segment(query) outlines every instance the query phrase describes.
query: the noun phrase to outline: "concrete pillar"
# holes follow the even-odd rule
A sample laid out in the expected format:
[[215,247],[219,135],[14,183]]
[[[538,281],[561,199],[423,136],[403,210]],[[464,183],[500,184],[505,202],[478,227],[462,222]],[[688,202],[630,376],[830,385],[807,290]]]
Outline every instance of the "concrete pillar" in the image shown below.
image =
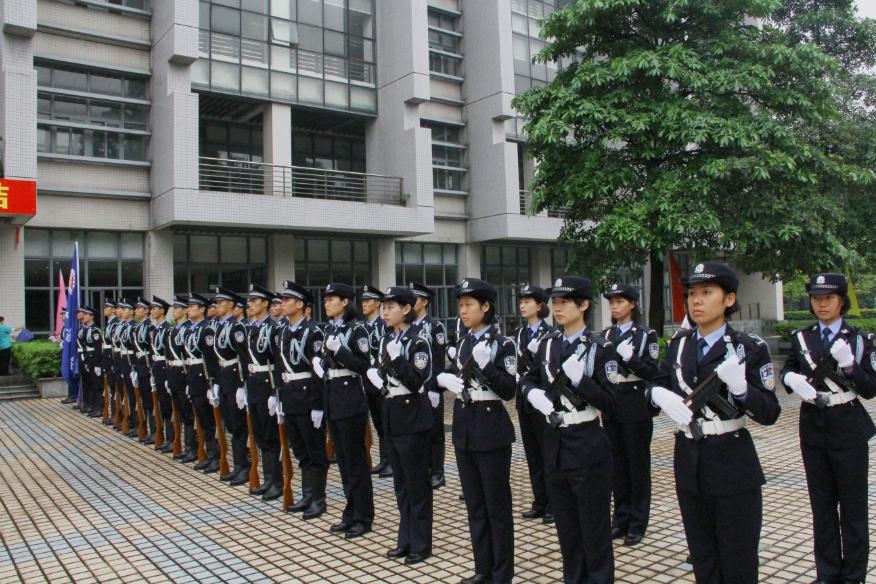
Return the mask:
[[531,248],[532,260],[532,271],[531,284],[539,287],[546,288],[552,286],[552,265],[551,248],[547,246],[535,246]]
[[282,290],[282,284],[284,280],[295,278],[295,269],[294,236],[290,234],[273,234],[268,237],[268,274],[267,283],[270,290],[277,291]]
[[481,244],[467,243],[459,246],[459,271],[460,281],[467,277],[481,278]]
[[[0,256],[0,315],[5,316],[5,324],[12,326],[25,326],[24,267],[24,251],[23,228],[9,224],[0,223],[0,248],[3,252]],[[21,230],[18,244],[15,243],[17,229]]]
[[272,193],[276,196],[285,196],[291,185],[291,177],[285,167],[292,165],[292,140],[291,136],[292,118],[292,110],[290,105],[272,102],[264,106],[263,123],[263,149],[265,162],[275,166],[268,166],[264,167],[265,189],[266,194]]
[[174,291],[174,284],[173,233],[169,228],[146,232],[145,237],[145,257],[144,276],[145,292],[147,296],[157,295],[169,301],[175,292],[182,293],[186,291]]
[[396,263],[395,240],[391,238],[384,238],[376,241],[372,247],[373,251],[372,262],[372,284],[382,290],[390,286],[405,284],[396,282]]

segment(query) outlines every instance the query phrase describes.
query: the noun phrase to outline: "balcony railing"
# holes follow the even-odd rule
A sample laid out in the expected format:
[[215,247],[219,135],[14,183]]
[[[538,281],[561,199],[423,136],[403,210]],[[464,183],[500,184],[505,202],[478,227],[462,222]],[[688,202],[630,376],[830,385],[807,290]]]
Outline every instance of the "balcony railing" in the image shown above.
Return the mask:
[[550,209],[536,213],[532,213],[532,196],[530,192],[526,190],[520,190],[519,195],[520,215],[532,215],[538,217],[560,218],[564,218],[567,212],[567,207],[563,207],[558,209]]
[[201,190],[273,196],[321,199],[404,206],[407,200],[403,192],[403,178],[397,177],[305,167],[283,166],[265,163],[201,157],[199,161],[199,178]]

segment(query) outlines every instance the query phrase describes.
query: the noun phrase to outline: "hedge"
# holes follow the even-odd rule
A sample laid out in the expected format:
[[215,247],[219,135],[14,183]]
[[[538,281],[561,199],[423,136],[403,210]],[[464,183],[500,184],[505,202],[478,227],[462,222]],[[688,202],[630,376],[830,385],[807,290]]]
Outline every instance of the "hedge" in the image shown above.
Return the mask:
[[[779,321],[773,327],[773,332],[786,341],[790,340],[792,332],[797,329],[809,326],[815,323],[815,319],[811,318],[807,320]],[[868,332],[872,332],[876,331],[876,318],[848,319],[848,323],[858,328]]]
[[[786,310],[784,313],[785,320],[789,321],[804,320],[813,320],[814,316],[807,310]],[[861,309],[861,319],[876,319],[876,309]],[[851,318],[857,318],[856,316]]]
[[14,343],[12,347],[12,354],[15,364],[24,374],[33,379],[53,377],[61,377],[61,345],[45,340],[34,340],[26,343]]

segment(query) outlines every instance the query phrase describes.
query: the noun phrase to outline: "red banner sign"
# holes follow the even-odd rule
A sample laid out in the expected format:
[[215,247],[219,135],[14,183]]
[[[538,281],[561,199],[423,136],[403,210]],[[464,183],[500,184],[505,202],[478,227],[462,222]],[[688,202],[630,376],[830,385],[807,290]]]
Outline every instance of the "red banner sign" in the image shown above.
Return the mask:
[[36,215],[36,181],[27,180],[0,179],[0,214],[27,215]]

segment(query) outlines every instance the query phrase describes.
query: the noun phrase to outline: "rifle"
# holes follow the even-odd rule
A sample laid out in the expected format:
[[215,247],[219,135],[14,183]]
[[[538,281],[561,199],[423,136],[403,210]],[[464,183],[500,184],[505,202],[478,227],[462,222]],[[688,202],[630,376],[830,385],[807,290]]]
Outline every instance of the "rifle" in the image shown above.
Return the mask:
[[213,406],[213,413],[216,426],[216,438],[218,442],[219,452],[219,471],[221,475],[226,475],[230,473],[230,470],[227,459],[228,448],[225,431],[222,418],[221,411],[219,406]]
[[[573,391],[569,386],[570,380],[561,366],[557,375],[546,391],[547,396],[554,402],[563,398],[569,401],[576,410],[586,405],[583,398]],[[548,417],[548,423],[553,428],[557,428],[561,426],[563,421],[561,412],[554,411]],[[580,362],[583,358],[587,351],[583,351],[576,357]]]
[[[828,352],[816,366],[811,375],[807,380],[814,388],[818,384],[825,384],[826,380],[830,380],[839,386],[845,391],[849,391],[849,381],[836,372],[834,365],[835,362]],[[813,403],[820,411],[829,406],[829,398],[819,392]]]
[[123,382],[121,386],[122,396],[122,404],[124,408],[121,421],[121,432],[126,435],[129,430],[129,422],[131,414],[131,406],[129,397],[127,392],[126,383]]
[[278,402],[277,409],[278,434],[280,443],[283,474],[283,484],[281,510],[285,511],[293,504],[293,498],[291,485],[291,481],[293,477],[293,470],[286,431],[285,424],[285,417],[280,400],[279,390],[275,388],[275,396]]
[[246,416],[248,431],[249,446],[251,462],[249,476],[249,489],[250,493],[255,489],[259,488],[260,484],[258,472],[259,457],[258,450],[254,436],[252,419],[247,404],[247,412]]
[[196,432],[198,440],[197,457],[197,463],[200,464],[206,460],[205,441],[205,434],[199,418],[197,411],[193,403],[192,407],[194,416]]
[[155,448],[158,449],[164,446],[164,422],[161,413],[160,402],[160,398],[154,378],[154,376],[150,375],[150,380],[153,396],[153,411],[155,418]]
[[115,390],[112,397],[115,404],[115,408],[113,416],[113,426],[119,426],[122,422],[122,405],[120,392],[118,386],[118,384],[114,384]]
[[111,398],[109,389],[109,385],[107,376],[104,376],[103,381],[103,391],[104,401],[102,410],[101,421],[106,421],[109,417],[109,406]]
[[[692,392],[684,401],[685,405],[695,414],[707,406],[723,419],[732,419],[736,417],[737,410],[735,406],[718,394],[721,384],[716,370],[715,370],[695,387]],[[691,437],[697,441],[702,440],[704,436],[700,421],[693,418],[689,425]],[[743,363],[745,359],[740,359],[738,363]]]
[[176,401],[172,399],[171,403],[172,407],[172,417],[174,432],[172,455],[176,456],[182,452],[181,436],[182,430],[180,415],[177,409]]
[[470,391],[468,387],[473,381],[479,385],[489,386],[489,383],[478,366],[471,354],[462,366],[460,370],[460,376],[463,380],[464,384],[461,394],[462,400],[467,405],[473,403]]
[[[137,431],[139,440],[141,441],[145,440],[148,432],[146,426],[145,413],[139,387],[140,380],[138,375],[137,380],[138,385],[134,385],[135,409],[137,413],[138,422]],[[130,371],[136,373],[135,369],[131,361],[130,355],[125,348],[126,356]]]

